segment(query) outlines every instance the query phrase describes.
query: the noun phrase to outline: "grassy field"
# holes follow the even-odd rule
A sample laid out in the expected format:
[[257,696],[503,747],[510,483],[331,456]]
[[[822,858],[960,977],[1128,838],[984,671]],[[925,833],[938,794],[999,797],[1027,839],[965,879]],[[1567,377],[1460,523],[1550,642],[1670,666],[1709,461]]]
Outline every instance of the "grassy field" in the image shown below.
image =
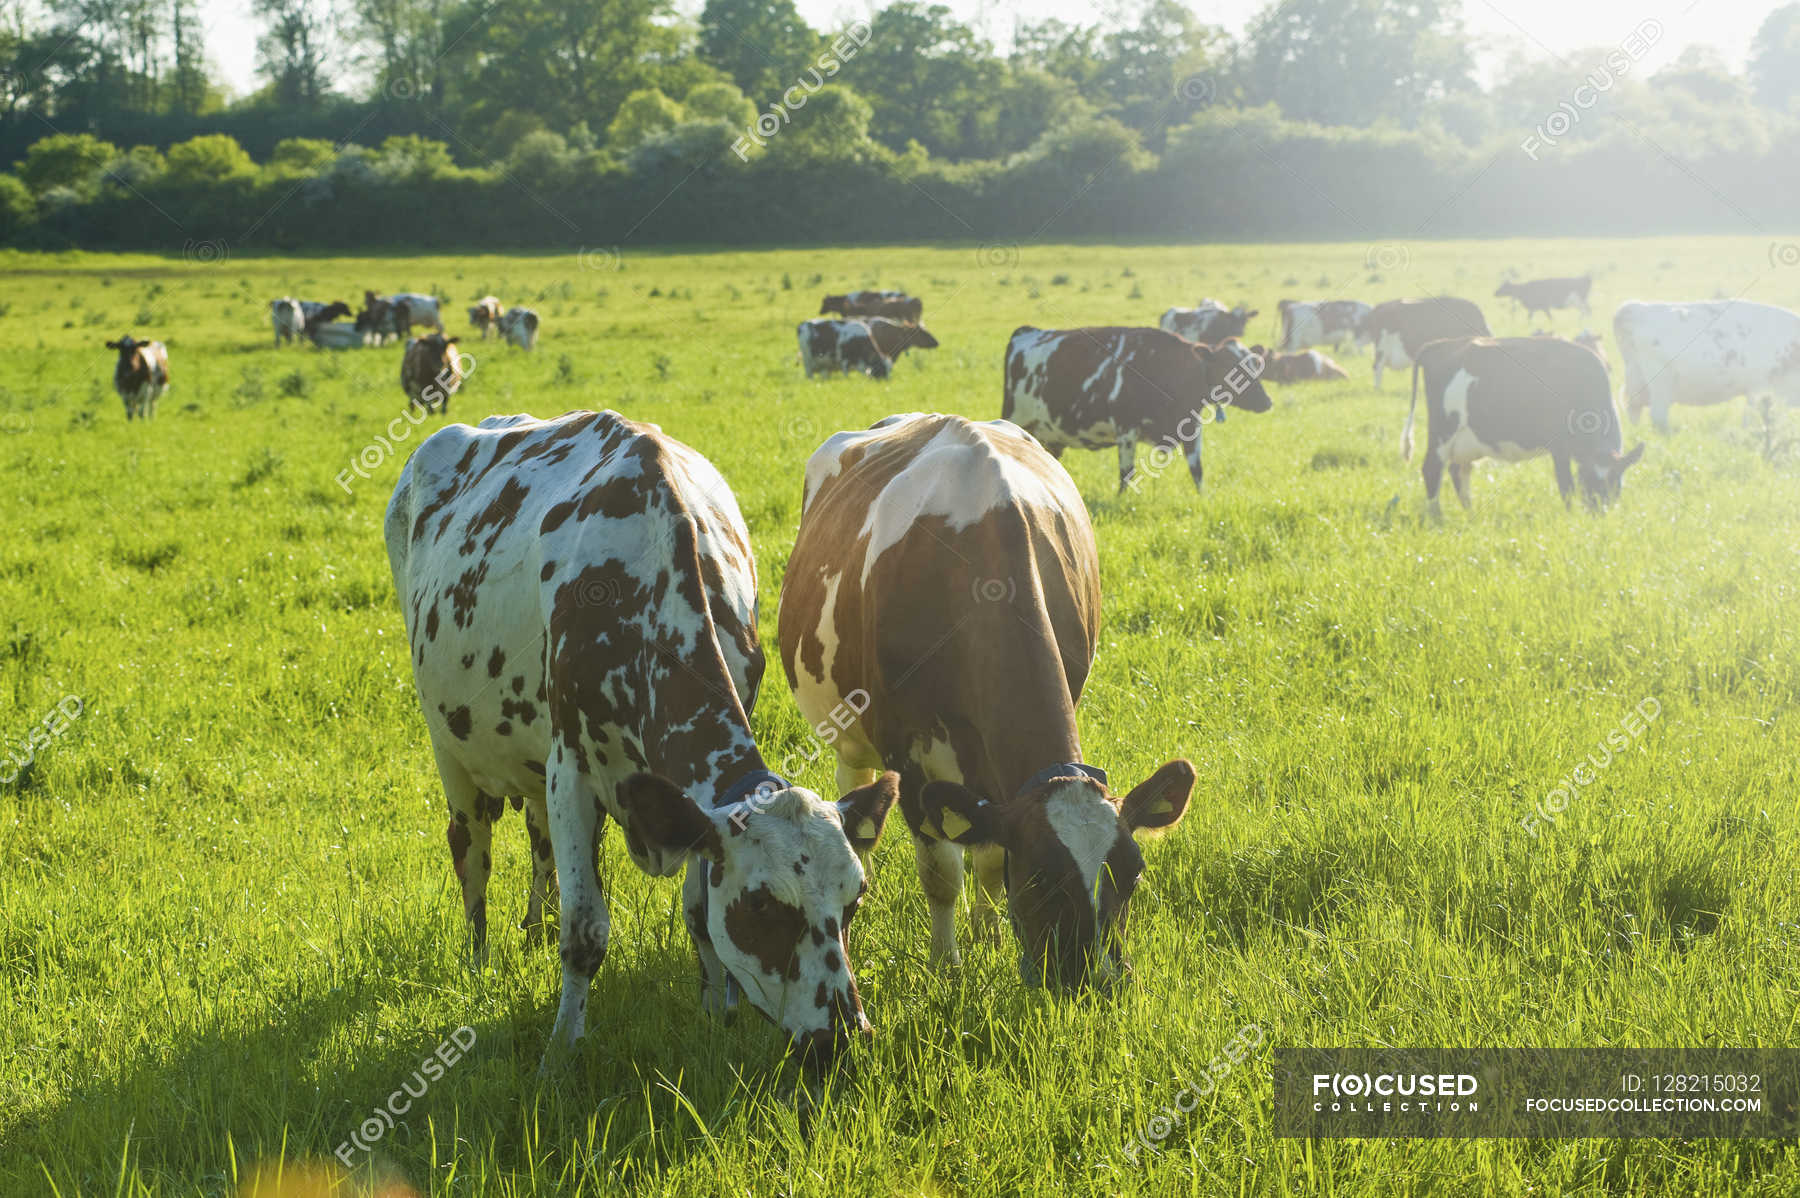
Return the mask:
[[[473,341],[477,364],[450,417],[614,407],[706,452],[734,486],[760,555],[764,641],[773,664],[775,599],[799,514],[802,462],[824,435],[909,409],[998,416],[1002,345],[1016,325],[1143,324],[1204,294],[1260,306],[1259,341],[1281,296],[1459,293],[1480,299],[1500,333],[1530,328],[1490,295],[1501,274],[1596,273],[1594,327],[1622,300],[1736,295],[1800,307],[1800,274],[1761,241],[1698,238],[1640,242],[894,250],[366,259],[0,257],[9,292],[0,325],[0,752],[15,751],[71,696],[80,712],[0,794],[0,1194],[220,1195],[278,1159],[324,1190],[333,1155],[453,1032],[472,1046],[357,1163],[355,1193],[510,1194],[1795,1194],[1800,1158],[1792,1141],[1292,1141],[1271,1136],[1270,1045],[1793,1045],[1800,1037],[1799,464],[1787,433],[1744,428],[1738,410],[1677,409],[1674,434],[1655,436],[1610,514],[1564,511],[1547,462],[1477,468],[1474,511],[1425,519],[1420,478],[1397,454],[1405,385],[1372,390],[1366,356],[1345,356],[1350,383],[1275,388],[1276,410],[1207,429],[1205,497],[1175,468],[1119,500],[1112,453],[1066,454],[1098,529],[1106,608],[1099,657],[1080,713],[1087,757],[1130,786],[1172,755],[1193,758],[1201,777],[1186,823],[1154,844],[1131,922],[1135,984],[1106,1000],[1058,1001],[1019,982],[1010,945],[976,943],[958,973],[927,970],[925,905],[896,819],[850,941],[875,1039],[853,1069],[816,1092],[797,1091],[774,1030],[751,1016],[726,1029],[702,1016],[675,884],[638,875],[614,834],[602,856],[615,922],[579,1065],[555,1085],[532,1076],[556,1009],[557,959],[515,932],[529,871],[523,820],[509,813],[496,835],[492,962],[469,973],[437,779],[416,705],[380,525],[411,439],[336,482],[403,408],[396,347],[335,354],[270,346],[269,298],[357,299],[364,288],[434,290],[456,311],[486,291],[540,308],[545,332],[535,355]],[[922,295],[941,350],[907,355],[889,382],[803,379],[792,332],[827,288],[898,286]],[[128,331],[168,342],[174,383],[153,423],[126,424],[102,342]],[[1520,823],[1646,697],[1662,714],[1536,837]],[[1262,1044],[1150,1150],[1125,1150],[1244,1028]],[[807,744],[779,668],[770,669],[754,719],[771,760]],[[801,781],[833,795],[823,759]]]

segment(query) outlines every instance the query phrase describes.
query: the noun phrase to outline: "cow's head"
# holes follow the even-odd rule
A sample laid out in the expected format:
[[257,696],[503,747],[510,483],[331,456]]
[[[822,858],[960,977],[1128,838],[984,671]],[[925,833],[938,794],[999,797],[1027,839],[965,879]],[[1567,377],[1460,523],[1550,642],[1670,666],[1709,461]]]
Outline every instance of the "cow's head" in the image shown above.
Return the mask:
[[129,364],[135,357],[138,351],[146,342],[138,341],[128,334],[115,341],[107,341],[104,347],[118,352],[121,364]]
[[860,855],[872,851],[898,793],[898,775],[890,772],[832,805],[805,788],[760,788],[745,800],[719,809],[704,808],[669,780],[647,773],[634,774],[619,785],[616,795],[629,850],[639,865],[654,874],[673,874],[694,854],[706,862],[706,929],[714,952],[757,1010],[783,1029],[803,1059],[821,1066],[854,1036],[869,1033],[846,949],[847,928],[867,887]]
[[921,790],[915,834],[969,847],[996,846],[1005,849],[1009,916],[1022,951],[1020,968],[1027,981],[1065,990],[1110,983],[1128,970],[1122,944],[1129,904],[1145,865],[1134,836],[1171,827],[1183,818],[1196,776],[1192,763],[1180,758],[1168,763],[1120,800],[1100,781],[1071,767],[1066,774],[1033,781],[1006,803],[990,802],[956,782],[931,782]]
[[1630,452],[1622,454],[1615,450],[1603,456],[1584,458],[1578,466],[1578,477],[1586,505],[1591,508],[1597,508],[1617,500],[1620,494],[1624,472],[1642,458],[1645,446],[1641,441]]
[[1207,400],[1221,406],[1226,404],[1252,412],[1266,412],[1272,408],[1272,400],[1263,386],[1261,379],[1267,359],[1266,347],[1259,345],[1247,348],[1235,337],[1213,346],[1195,346],[1197,355],[1204,359],[1208,383]]

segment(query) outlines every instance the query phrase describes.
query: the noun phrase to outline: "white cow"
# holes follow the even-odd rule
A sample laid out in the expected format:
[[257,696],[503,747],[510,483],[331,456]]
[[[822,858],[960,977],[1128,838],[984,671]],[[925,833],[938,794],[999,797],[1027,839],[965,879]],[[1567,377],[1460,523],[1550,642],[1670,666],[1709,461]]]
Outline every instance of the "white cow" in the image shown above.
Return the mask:
[[291,343],[304,334],[306,315],[299,301],[291,297],[285,297],[271,302],[270,309],[276,347],[284,342]]
[[539,327],[539,316],[535,310],[522,307],[514,307],[507,310],[495,324],[502,338],[523,349],[530,350],[535,348]]
[[439,333],[445,331],[440,312],[440,302],[436,297],[415,293],[397,293],[384,298],[390,303],[406,302],[410,321],[414,326],[422,325],[434,327]]
[[1785,308],[1739,300],[1684,303],[1625,302],[1617,309],[1614,319],[1615,340],[1625,367],[1621,401],[1633,420],[1648,406],[1657,429],[1667,431],[1672,404],[1707,405],[1722,403],[1741,395],[1752,398],[1775,396],[1790,405],[1800,403],[1800,314]]
[[1336,350],[1348,339],[1359,348],[1368,343],[1361,327],[1371,311],[1371,305],[1354,300],[1296,301],[1283,299],[1277,304],[1282,327],[1278,353],[1293,353],[1312,347],[1330,344]]

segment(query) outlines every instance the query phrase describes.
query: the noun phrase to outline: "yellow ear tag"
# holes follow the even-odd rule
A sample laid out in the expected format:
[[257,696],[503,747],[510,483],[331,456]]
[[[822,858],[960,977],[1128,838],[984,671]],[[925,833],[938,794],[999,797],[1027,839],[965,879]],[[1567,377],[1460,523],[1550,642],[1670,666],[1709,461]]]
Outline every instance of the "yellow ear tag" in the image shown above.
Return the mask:
[[1172,814],[1174,810],[1174,806],[1171,801],[1165,798],[1158,801],[1158,803],[1150,809],[1150,814],[1158,816]]
[[874,820],[870,817],[865,817],[858,825],[854,832],[858,839],[871,840],[877,837],[879,830]]
[[970,830],[972,826],[971,822],[959,813],[951,810],[945,810],[941,817],[941,828],[943,839],[952,840]]

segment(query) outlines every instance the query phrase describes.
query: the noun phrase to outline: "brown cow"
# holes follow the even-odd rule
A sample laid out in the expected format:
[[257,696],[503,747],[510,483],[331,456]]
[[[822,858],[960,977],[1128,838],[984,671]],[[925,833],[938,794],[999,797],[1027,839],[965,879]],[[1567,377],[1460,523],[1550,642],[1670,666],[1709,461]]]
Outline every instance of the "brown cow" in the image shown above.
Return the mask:
[[898,290],[880,291],[860,290],[841,295],[826,295],[821,306],[820,315],[836,314],[847,318],[880,316],[906,323],[917,324],[922,320],[922,301]]
[[1061,988],[1114,979],[1126,971],[1121,941],[1127,907],[1145,865],[1133,833],[1171,827],[1183,817],[1196,774],[1188,760],[1171,760],[1122,798],[1109,788],[1104,771],[1084,763],[1074,714],[1097,644],[1100,607],[1099,568],[1091,522],[1071,478],[1037,443],[1008,421],[977,424],[959,416],[907,414],[829,438],[808,461],[799,532],[782,583],[778,618],[782,663],[808,725],[843,729],[834,741],[841,793],[869,783],[884,767],[898,770],[900,806],[914,834],[919,875],[931,910],[930,960],[956,962],[955,907],[962,889],[964,848],[975,850],[978,918],[991,925],[995,900],[1003,889],[1021,948],[1023,974]]
[[1495,293],[1495,297],[1509,297],[1524,307],[1527,317],[1538,311],[1548,314],[1556,308],[1578,308],[1585,319],[1590,314],[1588,299],[1592,282],[1591,275],[1578,277],[1551,278],[1519,282],[1503,282]]
[[128,421],[140,415],[145,419],[153,418],[157,400],[171,385],[166,347],[159,341],[139,342],[128,334],[116,341],[105,342],[106,348],[117,351],[118,357],[114,375],[115,389],[122,399]]
[[1380,388],[1384,367],[1410,369],[1422,345],[1440,339],[1490,335],[1490,330],[1478,306],[1469,300],[1447,296],[1387,301],[1371,309],[1359,329],[1358,339],[1374,344],[1373,378],[1376,387]]
[[408,398],[410,408],[415,404],[421,404],[428,413],[439,409],[447,413],[449,396],[458,390],[464,378],[461,354],[452,348],[458,337],[435,333],[409,341],[404,352],[401,370],[401,385]]

